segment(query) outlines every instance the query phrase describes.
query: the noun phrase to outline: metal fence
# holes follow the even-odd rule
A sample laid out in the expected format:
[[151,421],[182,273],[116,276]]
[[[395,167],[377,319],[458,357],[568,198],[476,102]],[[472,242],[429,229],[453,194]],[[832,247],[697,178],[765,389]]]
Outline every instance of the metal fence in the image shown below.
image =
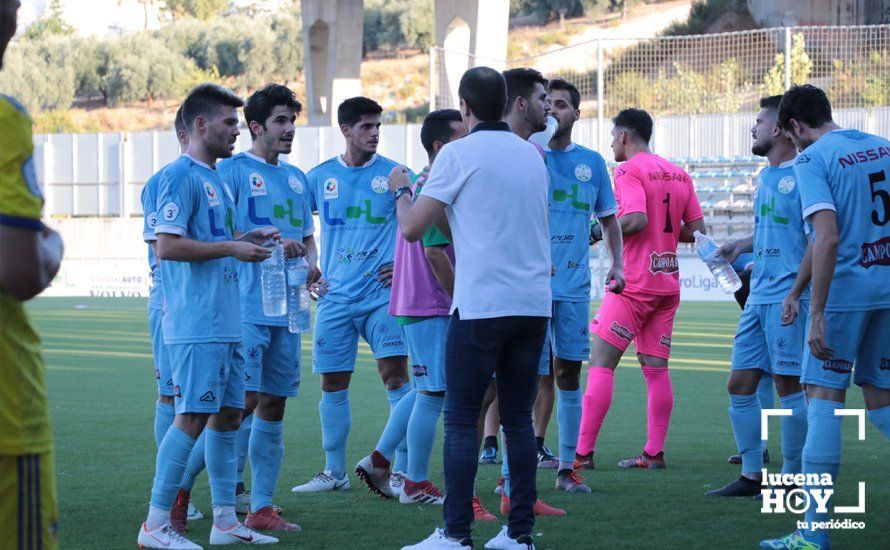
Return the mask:
[[526,66],[538,69],[547,77],[561,77],[573,82],[582,94],[582,116],[602,119],[625,107],[637,106],[657,115],[723,114],[755,111],[759,97],[781,93],[792,84],[810,82],[825,89],[837,109],[890,106],[890,25],[843,27],[788,27],[719,34],[641,39],[601,39],[564,47],[555,47],[534,56],[503,61],[479,59],[464,53],[435,48],[431,52],[431,108],[456,107],[457,82],[466,68],[478,65],[490,65],[497,68]]

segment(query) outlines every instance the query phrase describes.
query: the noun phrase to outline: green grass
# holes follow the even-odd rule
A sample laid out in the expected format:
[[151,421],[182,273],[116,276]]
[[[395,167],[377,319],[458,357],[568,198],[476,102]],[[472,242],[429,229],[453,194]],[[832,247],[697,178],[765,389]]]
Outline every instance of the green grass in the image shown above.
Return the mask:
[[[795,516],[762,516],[758,504],[749,500],[704,499],[703,492],[733,479],[739,470],[725,462],[735,448],[727,416],[726,376],[738,310],[731,304],[682,304],[674,334],[673,383],[677,400],[667,446],[668,469],[661,471],[619,471],[616,462],[639,452],[645,437],[645,385],[634,360],[625,360],[617,372],[616,395],[597,448],[598,469],[585,477],[594,490],[593,495],[567,495],[553,489],[553,471],[539,470],[539,496],[570,511],[566,518],[541,518],[534,528],[539,549],[606,548],[754,548],[761,537],[785,534],[793,528]],[[61,537],[65,549],[133,547],[137,530],[145,515],[154,466],[155,448],[152,432],[155,388],[143,299],[36,299],[29,308],[42,336],[56,440]],[[297,496],[288,489],[308,479],[323,466],[317,405],[320,391],[317,376],[305,369],[301,395],[288,406],[285,437],[286,455],[276,502],[305,530],[280,536],[284,547],[393,549],[427,536],[435,525],[442,525],[441,510],[433,507],[410,507],[372,497],[355,482],[350,493]],[[836,504],[853,505],[857,480],[867,481],[867,513],[864,531],[834,533],[836,548],[875,548],[887,543],[882,536],[890,506],[886,441],[869,423],[865,442],[857,441],[854,420],[844,422],[844,463]],[[353,423],[347,458],[353,464],[372,448],[387,418],[388,404],[367,348],[363,343],[351,393]],[[500,467],[480,466],[478,487],[486,505],[496,511],[497,498],[492,491]],[[206,476],[201,476],[192,496],[204,513],[210,512]],[[193,522],[189,533],[198,543],[207,544],[210,522]],[[431,472],[434,482],[442,483],[441,444],[436,445]],[[499,529],[497,524],[476,525],[475,539],[482,544]],[[555,416],[546,440],[555,450],[557,439]],[[862,407],[861,394],[852,390],[848,407]],[[780,457],[779,441],[770,444],[773,457]],[[304,351],[304,365],[311,364],[308,351]],[[778,438],[777,421],[770,432]]]

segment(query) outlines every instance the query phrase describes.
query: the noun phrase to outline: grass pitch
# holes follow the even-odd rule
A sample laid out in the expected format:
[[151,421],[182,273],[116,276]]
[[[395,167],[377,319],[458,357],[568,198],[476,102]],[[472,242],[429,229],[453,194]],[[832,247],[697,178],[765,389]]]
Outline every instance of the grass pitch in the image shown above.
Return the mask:
[[[555,470],[538,470],[539,497],[568,510],[568,517],[538,519],[534,532],[538,549],[614,548],[755,548],[760,539],[785,534],[794,528],[795,515],[762,515],[759,503],[746,499],[707,499],[702,494],[735,478],[740,470],[725,461],[735,448],[727,414],[728,400],[725,388],[738,309],[732,304],[682,303],[673,338],[672,380],[677,398],[666,450],[666,471],[620,471],[617,461],[638,454],[645,440],[645,385],[632,353],[616,372],[616,394],[597,446],[597,470],[585,475],[593,495],[570,495],[553,489]],[[145,519],[156,451],[152,431],[156,387],[153,373],[144,299],[41,298],[29,306],[43,339],[56,445],[62,548],[133,548],[140,523]],[[303,344],[304,373],[300,397],[290,400],[285,425],[285,458],[276,499],[288,518],[301,524],[304,532],[280,534],[281,547],[357,549],[388,549],[418,542],[443,522],[439,507],[407,506],[373,497],[352,475],[352,492],[301,496],[290,492],[291,487],[307,480],[324,466],[317,406],[320,396],[318,377],[311,372],[310,346]],[[835,548],[886,548],[886,519],[890,513],[888,441],[869,423],[865,441],[857,441],[855,419],[844,421],[844,462],[835,500],[838,505],[855,505],[857,481],[866,481],[867,514],[842,516],[867,523],[864,530],[834,532]],[[350,396],[353,421],[348,450],[349,465],[371,451],[388,416],[389,407],[367,346],[362,345]],[[478,490],[489,510],[496,513],[498,498],[493,493],[499,466],[479,466]],[[206,475],[200,476],[192,498],[205,515],[211,512]],[[500,523],[475,524],[474,537],[479,548],[498,531]],[[781,461],[778,420],[770,428],[771,470]],[[210,520],[190,523],[189,536],[200,544],[207,545]],[[441,427],[430,470],[433,481],[442,486]],[[555,413],[546,441],[555,450],[558,444]],[[854,389],[848,397],[848,408],[862,407],[861,393]]]

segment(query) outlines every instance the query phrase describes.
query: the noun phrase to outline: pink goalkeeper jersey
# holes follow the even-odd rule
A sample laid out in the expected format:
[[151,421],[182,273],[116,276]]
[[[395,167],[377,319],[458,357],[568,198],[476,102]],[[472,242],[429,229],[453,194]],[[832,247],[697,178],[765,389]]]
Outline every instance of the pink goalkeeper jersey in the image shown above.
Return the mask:
[[691,178],[686,172],[659,156],[649,153],[639,153],[630,160],[618,166],[615,171],[615,195],[619,206],[618,217],[635,212],[645,213],[649,219],[646,228],[635,234],[624,238],[624,250],[623,257],[627,290],[662,295],[679,293],[679,267],[676,253],[682,222],[687,223],[703,218],[703,214],[694,190]]

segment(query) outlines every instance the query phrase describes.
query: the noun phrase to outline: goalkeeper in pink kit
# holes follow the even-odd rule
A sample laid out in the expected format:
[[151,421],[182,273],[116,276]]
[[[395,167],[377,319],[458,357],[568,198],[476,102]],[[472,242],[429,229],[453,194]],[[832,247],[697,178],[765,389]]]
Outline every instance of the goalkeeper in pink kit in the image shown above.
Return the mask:
[[625,277],[625,289],[612,282],[591,324],[592,340],[587,387],[583,399],[581,427],[574,465],[576,469],[594,469],[593,454],[598,434],[611,404],[614,388],[614,371],[627,347],[633,341],[647,385],[647,440],[641,455],[619,462],[619,466],[625,468],[664,468],[664,445],[673,406],[673,393],[668,370],[673,322],[680,298],[677,242],[693,242],[693,231],[705,232],[702,211],[694,191],[691,178],[680,168],[650,152],[648,145],[654,123],[647,112],[637,109],[625,109],[613,119],[612,147],[616,161],[621,162],[614,173],[615,195],[619,206],[618,217],[624,240],[623,260]]

